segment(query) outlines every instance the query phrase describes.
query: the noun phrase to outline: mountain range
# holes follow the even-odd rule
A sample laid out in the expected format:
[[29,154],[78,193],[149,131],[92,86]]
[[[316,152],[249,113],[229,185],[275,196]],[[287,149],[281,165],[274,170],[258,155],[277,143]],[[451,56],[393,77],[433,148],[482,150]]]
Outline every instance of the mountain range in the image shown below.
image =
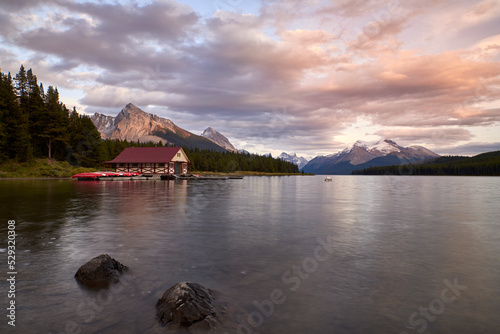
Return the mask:
[[130,141],[151,142],[157,143],[161,141],[166,144],[219,151],[237,151],[227,138],[209,126],[200,137],[176,125],[170,120],[145,112],[131,103],[129,103],[120,112],[116,117],[96,113],[90,118],[99,131],[103,139],[117,139]]
[[433,158],[439,157],[439,155],[421,146],[416,146],[402,147],[395,142],[387,138],[376,142],[369,142],[357,141],[351,148],[347,148],[337,153],[326,156],[317,156],[306,164],[301,170],[308,173],[321,174],[329,174],[336,175],[349,174],[354,171],[370,167],[374,167],[392,165],[396,165],[427,160]]
[[[201,135],[194,134],[178,126],[168,119],[146,112],[129,102],[116,117],[95,113],[91,119],[104,139],[115,139],[144,142],[153,142],[186,147],[213,150],[221,152],[247,152],[243,150],[237,150],[226,137],[211,127],[207,128]],[[318,156],[310,161],[294,153],[290,154],[283,152],[278,158],[298,165],[299,170],[309,173],[320,174],[349,174],[354,171],[370,167],[375,167],[391,165],[398,165],[412,162],[416,162],[438,157],[439,155],[421,146],[415,146],[403,147],[388,138],[373,143],[358,141],[352,146],[332,155]]]
[[280,159],[285,161],[290,162],[298,166],[299,170],[303,168],[308,162],[309,161],[305,158],[300,156],[300,157],[295,153],[289,154],[285,152],[283,152],[277,157]]
[[492,151],[470,157],[466,156],[444,156],[426,161],[418,164],[408,164],[395,166],[393,165],[389,166],[373,167],[356,171],[352,174],[361,175],[458,175],[481,176],[500,176],[500,151]]

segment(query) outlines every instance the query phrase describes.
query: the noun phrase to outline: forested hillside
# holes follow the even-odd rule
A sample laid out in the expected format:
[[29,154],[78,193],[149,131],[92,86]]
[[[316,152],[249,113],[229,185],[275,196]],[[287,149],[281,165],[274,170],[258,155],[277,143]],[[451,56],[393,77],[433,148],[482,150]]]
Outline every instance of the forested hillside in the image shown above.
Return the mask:
[[353,174],[376,175],[460,175],[483,176],[500,176],[500,151],[495,151],[477,155],[473,157],[454,156],[442,157],[432,160],[422,164],[416,164],[396,165],[381,167],[373,167],[353,172]]
[[198,149],[184,148],[184,149],[190,160],[193,164],[191,169],[201,171],[227,172],[248,171],[274,173],[299,173],[298,166],[290,162],[282,161],[284,160],[265,156],[251,154],[227,152],[222,152],[203,150]]

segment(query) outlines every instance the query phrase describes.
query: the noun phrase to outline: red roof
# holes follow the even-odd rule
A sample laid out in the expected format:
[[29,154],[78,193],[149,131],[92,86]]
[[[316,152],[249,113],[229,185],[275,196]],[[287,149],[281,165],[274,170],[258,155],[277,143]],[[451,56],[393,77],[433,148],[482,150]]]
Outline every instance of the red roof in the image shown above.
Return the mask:
[[116,158],[110,161],[104,163],[166,163],[170,162],[181,149],[181,147],[130,147],[124,149]]

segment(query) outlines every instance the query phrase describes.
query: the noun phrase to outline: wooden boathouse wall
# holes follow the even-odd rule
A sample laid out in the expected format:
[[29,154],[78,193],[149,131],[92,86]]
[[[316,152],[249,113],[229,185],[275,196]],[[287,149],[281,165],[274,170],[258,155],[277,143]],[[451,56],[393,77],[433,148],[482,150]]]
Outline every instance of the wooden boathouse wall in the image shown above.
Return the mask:
[[153,175],[157,174],[162,175],[168,174],[175,175],[184,175],[189,173],[191,163],[183,149],[180,147],[130,147],[121,152],[116,158],[110,161],[104,162],[105,167],[109,166],[116,172],[138,172],[147,175]]

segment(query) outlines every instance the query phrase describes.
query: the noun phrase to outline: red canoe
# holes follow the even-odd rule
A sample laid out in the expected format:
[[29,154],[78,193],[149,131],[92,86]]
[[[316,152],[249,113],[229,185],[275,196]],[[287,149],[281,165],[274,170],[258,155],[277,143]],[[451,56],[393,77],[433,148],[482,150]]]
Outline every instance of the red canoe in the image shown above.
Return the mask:
[[110,172],[89,172],[87,173],[81,173],[73,175],[72,178],[85,179],[97,179],[109,177],[130,177],[137,176],[141,175],[141,173],[135,172],[126,172],[122,173]]

